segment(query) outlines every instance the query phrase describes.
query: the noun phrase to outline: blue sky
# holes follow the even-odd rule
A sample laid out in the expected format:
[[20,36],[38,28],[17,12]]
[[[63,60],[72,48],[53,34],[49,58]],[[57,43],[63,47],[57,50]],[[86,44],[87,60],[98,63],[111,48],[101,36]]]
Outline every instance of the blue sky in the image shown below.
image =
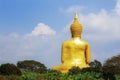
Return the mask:
[[108,58],[112,56],[114,56],[120,53],[120,38],[119,34],[120,26],[119,20],[120,22],[120,0],[69,0],[71,1],[63,0],[11,0],[0,0],[0,64],[9,62],[14,63],[15,63],[20,60],[31,59],[33,59],[39,61],[43,63],[48,67],[52,67],[54,65],[60,64],[61,48],[62,42],[66,40],[70,39],[71,36],[69,31],[69,27],[73,20],[74,14],[76,12],[77,12],[79,16],[79,20],[83,26],[83,30],[82,39],[83,39],[89,42],[91,46],[91,58],[92,60],[97,59],[101,61],[102,62]]
[[66,23],[70,21],[70,19],[71,21],[73,16],[70,14],[73,14],[73,12],[68,14],[67,15],[61,12],[60,9],[67,9],[71,6],[81,6],[85,7],[85,11],[84,9],[81,13],[85,13],[87,14],[89,12],[96,12],[96,13],[101,10],[101,8],[107,9],[109,12],[113,7],[114,9],[115,1],[116,0],[85,0],[87,1],[81,0],[74,0],[68,1],[64,0],[60,1],[56,0],[0,0],[0,33],[3,34],[8,34],[12,32],[16,32],[21,34],[25,34],[27,32],[33,31],[32,30],[37,23],[42,22],[43,22],[51,26],[56,30],[59,31],[59,29],[62,30]]

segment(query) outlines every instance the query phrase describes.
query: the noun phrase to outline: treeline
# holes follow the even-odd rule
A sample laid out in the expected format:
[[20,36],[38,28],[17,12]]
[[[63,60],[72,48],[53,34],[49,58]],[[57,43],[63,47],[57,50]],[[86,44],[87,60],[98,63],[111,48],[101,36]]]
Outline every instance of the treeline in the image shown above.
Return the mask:
[[39,73],[43,73],[47,71],[47,69],[45,65],[37,61],[31,60],[25,60],[23,61],[18,61],[16,65],[8,63],[4,64],[3,63],[0,67],[0,74],[3,75],[22,75],[22,71],[29,71]]
[[79,67],[75,66],[74,66],[69,70],[68,74],[62,74],[61,72],[49,69],[47,69],[47,67],[42,63],[37,61],[31,60],[18,61],[16,65],[10,63],[2,64],[1,63],[0,70],[0,80],[120,80],[120,55],[116,55],[118,56],[114,56],[106,60],[103,64],[103,66],[100,61],[96,60],[92,61],[89,65],[90,65],[90,67],[81,69]]

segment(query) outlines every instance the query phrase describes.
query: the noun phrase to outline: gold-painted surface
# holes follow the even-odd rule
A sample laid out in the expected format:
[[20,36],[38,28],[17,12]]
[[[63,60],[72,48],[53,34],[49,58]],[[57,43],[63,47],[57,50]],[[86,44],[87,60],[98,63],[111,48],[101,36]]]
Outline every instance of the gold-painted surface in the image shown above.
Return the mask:
[[62,64],[60,65],[55,66],[51,69],[61,71],[63,73],[67,73],[69,69],[73,67],[73,66],[77,66],[81,68],[89,67],[90,59],[90,48],[89,43],[88,43],[85,41],[81,39],[82,27],[83,26],[79,23],[78,19],[78,15],[76,14],[75,13],[74,22],[72,24],[70,30],[71,28],[72,39],[68,40],[64,42],[63,41],[62,47],[62,51],[61,60]]

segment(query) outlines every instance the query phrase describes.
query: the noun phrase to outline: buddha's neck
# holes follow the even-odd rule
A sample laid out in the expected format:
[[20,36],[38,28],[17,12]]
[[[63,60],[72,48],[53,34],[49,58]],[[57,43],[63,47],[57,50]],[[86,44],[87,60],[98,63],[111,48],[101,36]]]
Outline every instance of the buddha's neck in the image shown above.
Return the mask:
[[81,39],[81,37],[72,37],[72,39]]

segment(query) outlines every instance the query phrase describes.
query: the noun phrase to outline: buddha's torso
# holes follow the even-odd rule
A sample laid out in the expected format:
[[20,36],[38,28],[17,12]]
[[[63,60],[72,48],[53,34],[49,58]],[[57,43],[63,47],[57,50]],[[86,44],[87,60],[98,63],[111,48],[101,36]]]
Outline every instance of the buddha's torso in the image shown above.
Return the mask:
[[76,65],[86,64],[85,61],[85,51],[87,43],[86,42],[81,40],[82,39],[70,39],[72,40],[65,41],[63,44],[63,45],[65,49],[64,51],[65,51],[62,56],[64,60],[63,62],[66,64],[70,63],[68,64],[73,65],[75,66]]

